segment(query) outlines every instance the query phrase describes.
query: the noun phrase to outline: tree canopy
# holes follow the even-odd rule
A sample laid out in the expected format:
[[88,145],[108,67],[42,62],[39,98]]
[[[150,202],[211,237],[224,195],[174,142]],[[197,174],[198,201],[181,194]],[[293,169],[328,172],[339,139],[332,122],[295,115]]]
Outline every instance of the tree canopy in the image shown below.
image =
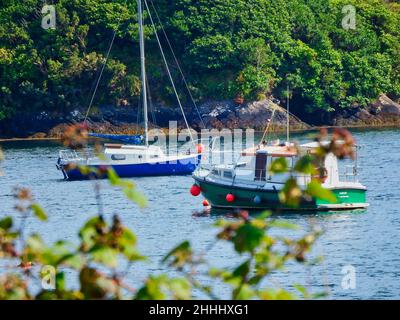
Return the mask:
[[[239,96],[247,100],[260,99],[272,93],[277,98],[285,99],[287,83],[291,86],[292,99],[298,113],[319,110],[333,111],[343,108],[362,108],[383,93],[398,97],[400,93],[400,4],[396,1],[368,0],[147,0],[175,78],[183,99],[187,98],[182,81],[155,14],[157,12],[195,97],[199,101],[235,98]],[[140,96],[138,30],[135,0],[58,0],[52,2],[56,9],[56,29],[41,28],[43,0],[3,0],[0,4],[0,120],[25,111],[65,112],[86,107],[115,31],[116,37],[95,101],[96,105],[136,103]],[[145,21],[147,69],[152,97],[166,104],[174,104],[172,92],[147,13]],[[349,4],[355,7],[355,28],[343,28],[342,22],[348,13],[345,9]]]

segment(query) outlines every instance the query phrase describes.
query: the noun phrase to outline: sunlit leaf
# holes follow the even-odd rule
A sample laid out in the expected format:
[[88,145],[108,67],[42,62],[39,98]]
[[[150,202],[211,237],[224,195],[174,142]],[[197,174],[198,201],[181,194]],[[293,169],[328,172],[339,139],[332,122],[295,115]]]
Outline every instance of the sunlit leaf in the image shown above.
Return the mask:
[[108,176],[108,181],[109,179],[110,184],[115,185],[117,185],[119,183],[120,179],[114,169],[110,168],[109,168],[107,172]]
[[39,204],[35,203],[31,205],[31,208],[33,212],[38,219],[43,221],[47,220],[47,216],[45,212],[41,206]]
[[118,251],[109,247],[105,246],[100,246],[102,247],[97,247],[92,250],[90,252],[94,261],[101,263],[105,265],[113,268],[117,267],[118,261]]
[[334,193],[331,191],[322,187],[319,181],[318,181],[314,179],[308,184],[306,191],[307,194],[315,198],[322,199],[320,200],[325,200],[331,203],[336,203],[337,199]]
[[262,291],[259,295],[261,299],[266,300],[291,300],[298,299],[298,297],[294,294],[282,289],[269,289]]
[[274,220],[270,222],[269,225],[271,227],[286,229],[297,230],[301,228],[298,225],[291,223],[287,221],[281,220]]
[[173,299],[183,300],[187,300],[191,298],[191,286],[188,280],[187,279],[179,278],[174,278],[169,281],[169,287]]
[[247,284],[243,284],[245,285],[241,285],[233,290],[233,296],[232,298],[236,300],[249,300],[255,296],[255,293],[253,289]]
[[166,262],[169,258],[174,258],[170,265],[172,265],[178,268],[182,267],[192,256],[192,250],[189,242],[188,241],[184,241],[172,250],[163,258],[162,262]]
[[281,157],[279,158],[274,160],[271,164],[269,168],[269,170],[272,174],[276,174],[283,173],[287,172],[288,168],[287,160],[285,158]]
[[313,158],[309,155],[305,155],[298,160],[295,165],[294,170],[300,173],[307,174],[315,174],[315,170],[316,171],[314,164],[313,166]]
[[127,198],[132,201],[136,203],[139,207],[143,208],[147,206],[147,200],[141,193],[137,191],[132,188],[124,188],[123,191]]
[[284,204],[291,207],[297,207],[300,203],[302,195],[302,192],[294,178],[289,178],[291,179],[287,180],[283,188],[279,194],[280,201]]

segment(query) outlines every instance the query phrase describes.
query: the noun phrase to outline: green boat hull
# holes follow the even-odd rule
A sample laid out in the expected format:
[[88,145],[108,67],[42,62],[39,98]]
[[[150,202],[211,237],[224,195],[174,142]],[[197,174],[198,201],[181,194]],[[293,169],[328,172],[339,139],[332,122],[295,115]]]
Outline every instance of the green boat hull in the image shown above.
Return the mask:
[[[343,210],[362,209],[367,207],[366,198],[366,190],[355,188],[336,188],[330,190],[335,194],[337,199],[337,203],[332,203],[319,199],[312,199],[309,201],[302,201],[299,207],[287,207],[280,202],[278,190],[267,190],[255,189],[219,184],[195,177],[196,184],[200,186],[202,194],[208,201],[212,207],[221,208],[261,209],[298,210]],[[234,195],[234,201],[229,203],[226,199],[226,195],[230,193]]]

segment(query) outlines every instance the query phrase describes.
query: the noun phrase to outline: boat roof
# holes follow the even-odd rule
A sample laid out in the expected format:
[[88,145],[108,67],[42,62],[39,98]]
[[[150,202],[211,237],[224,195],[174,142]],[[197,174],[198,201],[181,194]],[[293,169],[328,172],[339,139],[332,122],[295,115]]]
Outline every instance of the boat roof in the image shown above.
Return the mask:
[[[256,154],[265,153],[270,156],[277,157],[292,157],[298,155],[299,151],[307,149],[310,150],[316,149],[320,146],[328,146],[330,143],[330,141],[314,142],[316,141],[298,145],[293,144],[285,145],[261,145],[249,148],[242,151],[241,156],[255,156]],[[343,141],[339,141],[336,143],[343,143]]]
[[161,147],[152,145],[148,146],[131,145],[115,144],[105,144],[105,152],[106,154],[110,153],[115,154],[143,154],[147,153],[156,154],[162,153]]
[[297,149],[293,146],[292,145],[288,146],[268,146],[260,145],[258,146],[246,149],[242,151],[242,156],[255,156],[256,154],[265,153],[271,156],[280,157],[289,157],[296,156],[297,154]]

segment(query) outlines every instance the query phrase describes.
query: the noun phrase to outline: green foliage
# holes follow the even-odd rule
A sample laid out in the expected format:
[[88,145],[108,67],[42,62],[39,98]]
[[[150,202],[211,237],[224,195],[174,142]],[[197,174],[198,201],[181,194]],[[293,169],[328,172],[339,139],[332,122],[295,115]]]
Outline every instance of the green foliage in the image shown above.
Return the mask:
[[[378,0],[349,1],[345,0],[197,0],[153,1],[164,26],[197,98],[202,100],[207,99],[233,98],[238,95],[248,99],[260,99],[271,93],[284,100],[287,79],[293,90],[293,105],[308,111],[322,109],[330,111],[341,108],[364,107],[381,93],[400,95],[400,15],[399,4]],[[1,4],[0,12],[0,119],[31,110],[42,111],[68,112],[75,108],[85,108],[94,83],[102,66],[112,33],[116,30],[116,40],[95,100],[95,106],[110,104],[119,105],[123,100],[135,104],[140,95],[137,33],[136,2],[101,0],[62,0],[56,1],[57,25],[56,30],[45,30],[40,27],[42,0],[17,1],[11,0]],[[170,98],[168,78],[162,65],[153,32],[146,18],[147,57],[150,83],[154,95],[165,101]],[[343,17],[342,8],[350,3],[356,7],[356,30],[344,30],[341,25]],[[173,71],[178,83],[180,75]]]

